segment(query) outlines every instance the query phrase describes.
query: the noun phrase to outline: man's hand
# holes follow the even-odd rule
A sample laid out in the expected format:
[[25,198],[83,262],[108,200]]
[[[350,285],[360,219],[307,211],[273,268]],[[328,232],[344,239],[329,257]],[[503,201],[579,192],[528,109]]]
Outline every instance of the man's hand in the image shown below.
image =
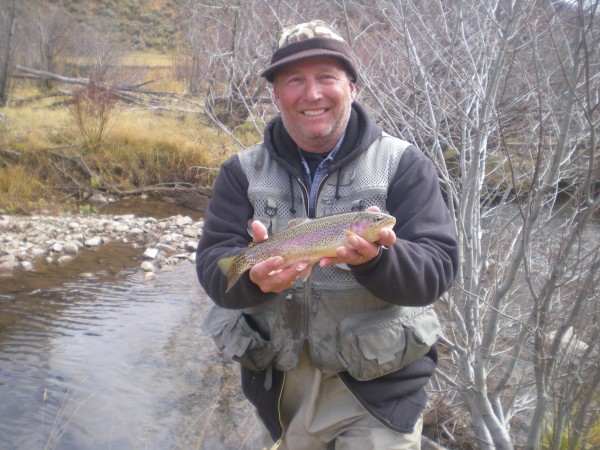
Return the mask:
[[[304,279],[308,278],[313,266],[309,265],[305,262],[299,262],[287,267],[282,267],[284,260],[281,256],[275,256],[253,266],[249,271],[250,280],[256,284],[265,293],[285,291],[293,285],[298,277]],[[264,225],[259,221],[252,221],[253,241],[255,243],[263,241],[268,237],[268,232]]]
[[[358,265],[366,263],[378,255],[382,246],[392,246],[396,241],[396,236],[392,229],[381,229],[379,236],[379,240],[374,243],[371,243],[356,235],[349,236],[347,240],[347,246],[341,246],[336,249],[336,253],[337,257],[321,259],[319,265],[322,267],[338,264]],[[368,207],[366,211],[379,212],[380,210],[377,206]]]

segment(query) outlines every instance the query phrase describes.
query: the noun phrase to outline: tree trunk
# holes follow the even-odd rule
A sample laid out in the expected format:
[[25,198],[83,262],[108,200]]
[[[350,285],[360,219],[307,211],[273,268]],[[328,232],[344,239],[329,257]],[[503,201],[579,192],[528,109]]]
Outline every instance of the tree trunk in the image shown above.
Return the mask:
[[13,0],[10,5],[10,9],[7,27],[6,42],[2,62],[2,66],[0,69],[0,107],[5,107],[8,100],[8,82],[10,71],[12,52],[12,40],[14,32],[16,13],[16,6],[17,0]]

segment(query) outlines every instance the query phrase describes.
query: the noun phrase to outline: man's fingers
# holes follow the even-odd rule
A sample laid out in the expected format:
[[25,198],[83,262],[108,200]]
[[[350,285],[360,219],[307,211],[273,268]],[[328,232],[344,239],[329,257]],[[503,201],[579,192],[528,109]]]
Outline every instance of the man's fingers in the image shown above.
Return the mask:
[[393,230],[389,229],[385,229],[381,230],[379,235],[380,239],[377,244],[379,244],[386,247],[394,245],[397,239],[397,238]]
[[253,242],[256,243],[260,242],[268,238],[268,232],[264,224],[258,220],[254,220],[251,225],[252,226],[253,238]]
[[298,278],[306,281],[312,270],[312,265],[306,262],[300,262],[286,267],[282,267],[284,261],[282,257],[276,256],[258,264],[250,269],[250,278],[264,293],[273,292],[280,292],[284,291],[292,286]]

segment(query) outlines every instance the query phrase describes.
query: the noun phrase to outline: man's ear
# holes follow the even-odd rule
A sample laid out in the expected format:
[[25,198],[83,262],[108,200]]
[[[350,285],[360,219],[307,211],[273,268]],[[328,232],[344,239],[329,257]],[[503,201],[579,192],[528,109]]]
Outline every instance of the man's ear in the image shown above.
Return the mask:
[[352,101],[354,101],[356,99],[356,95],[357,96],[355,83],[351,81],[350,84],[350,88]]
[[274,98],[275,103],[278,108],[277,102],[278,104],[279,98],[279,94],[277,84],[274,82],[272,86]]

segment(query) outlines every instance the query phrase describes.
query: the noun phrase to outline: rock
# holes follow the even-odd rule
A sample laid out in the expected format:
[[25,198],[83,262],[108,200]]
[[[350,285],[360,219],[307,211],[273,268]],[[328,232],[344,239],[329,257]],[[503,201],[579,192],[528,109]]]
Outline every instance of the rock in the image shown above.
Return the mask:
[[57,259],[57,263],[60,265],[64,265],[74,260],[74,257],[70,255],[63,255]]
[[190,216],[176,216],[174,222],[175,226],[180,227],[194,223]]
[[14,261],[2,261],[4,262],[0,262],[0,270],[10,270],[14,269],[17,265],[18,264]]
[[185,240],[183,247],[186,251],[190,252],[194,252],[196,251],[198,242],[197,241],[193,241],[187,240],[186,242]]
[[130,228],[128,224],[124,223],[119,223],[115,225],[114,230],[114,231],[119,232],[128,232]]
[[153,272],[155,271],[155,267],[154,266],[151,262],[147,261],[144,261],[140,266],[141,269],[145,272]]
[[159,242],[156,246],[161,252],[171,254],[176,252],[178,250],[174,247],[166,244],[160,243]]
[[7,254],[0,257],[0,264],[3,263],[15,263],[17,262],[17,258],[12,254]]
[[99,236],[95,236],[85,241],[85,243],[84,243],[86,247],[95,247],[99,246],[103,244],[103,238]]
[[152,259],[156,259],[159,253],[159,250],[156,248],[147,248],[143,255],[145,257],[143,258]]
[[200,227],[188,226],[183,229],[183,232],[182,232],[184,236],[189,237],[196,238],[200,236]]
[[35,257],[40,257],[46,255],[46,250],[42,249],[44,248],[36,247],[32,247],[30,250],[30,254]]
[[[122,242],[137,248],[146,248],[139,269],[145,273],[155,273],[158,266],[162,270],[171,270],[173,266],[187,260],[194,262],[198,238],[202,233],[203,222],[195,222],[188,216],[179,215],[160,220],[153,217],[136,217],[132,214],[113,216],[76,214],[56,216],[45,215],[33,216],[16,216],[0,215],[0,266],[3,276],[10,276],[10,271],[20,268],[26,270],[35,267],[37,257],[49,264],[66,264],[74,260],[84,247],[96,247],[107,244],[112,241]],[[81,273],[80,278],[95,277],[92,273]],[[147,275],[144,279],[152,280],[155,275]]]
[[143,275],[143,277],[145,281],[149,281],[153,280],[157,278],[156,274],[153,272],[144,272]]
[[67,254],[71,255],[75,255],[78,253],[79,249],[78,245],[76,243],[72,242],[67,242],[64,246],[64,252]]
[[164,244],[169,244],[175,240],[177,240],[177,235],[171,234],[164,234],[166,235],[162,235],[159,239],[159,243]]
[[115,216],[115,220],[124,221],[129,222],[127,221],[131,221],[135,219],[135,215],[133,214],[125,214],[123,215],[119,215]]
[[105,196],[100,193],[94,193],[88,200],[89,203],[96,204],[107,204],[109,203]]

